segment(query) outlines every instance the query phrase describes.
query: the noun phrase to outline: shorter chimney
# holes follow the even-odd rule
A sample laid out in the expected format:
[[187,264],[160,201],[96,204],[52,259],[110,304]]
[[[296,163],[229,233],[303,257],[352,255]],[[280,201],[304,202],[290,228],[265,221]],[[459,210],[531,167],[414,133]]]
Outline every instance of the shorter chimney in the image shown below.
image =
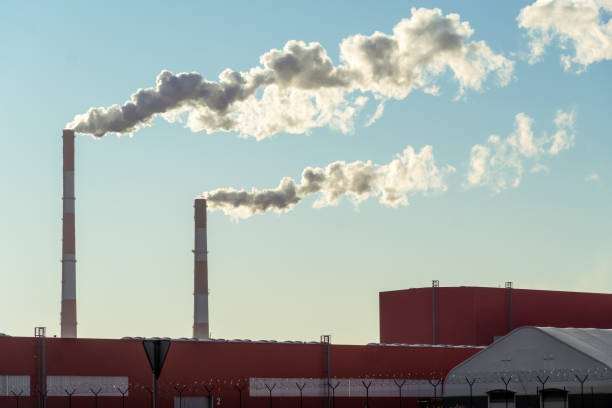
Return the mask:
[[74,157],[75,131],[71,129],[63,129],[63,192],[62,245],[62,265],[61,338],[77,338],[76,285],[75,227],[75,203],[74,180]]
[[206,226],[207,222],[206,213],[206,200],[198,197],[195,201],[195,239],[194,260],[194,315],[193,338],[205,339],[209,338],[208,298],[208,276],[207,253],[207,237]]

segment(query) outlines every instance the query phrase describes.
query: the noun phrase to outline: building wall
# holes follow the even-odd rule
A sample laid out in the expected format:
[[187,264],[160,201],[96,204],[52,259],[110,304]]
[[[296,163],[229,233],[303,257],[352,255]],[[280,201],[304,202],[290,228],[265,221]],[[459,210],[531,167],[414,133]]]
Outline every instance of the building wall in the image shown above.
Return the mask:
[[[428,288],[384,292],[380,292],[379,297],[379,309],[380,341],[383,343],[398,343],[431,344],[433,335],[432,326],[432,290]],[[410,341],[404,341],[404,339],[410,339]]]
[[[245,342],[205,342],[173,341],[160,380],[160,408],[170,408],[177,393],[176,388],[187,387],[184,396],[207,396],[204,385],[215,387],[212,393],[216,407],[239,407],[239,393],[235,385],[243,386],[243,407],[261,408],[270,406],[268,397],[249,397],[249,378],[324,378],[326,369],[326,344],[251,343]],[[149,407],[151,397],[145,388],[152,385],[152,375],[140,341],[132,340],[70,339],[46,338],[45,342],[46,350],[46,375],[51,376],[127,377],[130,389],[126,407]],[[331,345],[331,378],[393,378],[422,379],[443,377],[454,366],[480,350],[475,348],[408,347]],[[20,408],[37,407],[39,364],[37,339],[4,337],[0,339],[0,375],[30,375],[31,396],[20,398]],[[336,408],[361,407],[365,405],[365,397],[342,397],[336,399]],[[105,396],[98,399],[100,408],[122,407],[120,396]],[[72,398],[72,408],[93,407],[95,402],[93,395]],[[274,407],[298,406],[298,397],[274,397]],[[47,397],[47,408],[68,407],[68,397]],[[399,400],[394,397],[375,397],[376,407],[397,406]],[[304,407],[324,407],[324,398],[312,397],[304,399]],[[0,406],[15,406],[14,398],[0,395]],[[416,406],[416,398],[405,398],[404,407]]]
[[[468,345],[490,345],[496,336],[503,336],[513,328],[524,326],[535,326],[612,328],[612,314],[606,313],[612,306],[612,295],[608,294],[512,289],[511,309],[507,289],[502,288],[457,287],[439,287],[438,292],[438,344]],[[433,319],[432,288],[417,288],[404,290],[379,293],[380,333],[380,342],[385,343],[394,343],[427,344],[433,342]],[[511,316],[512,328],[508,325]]]
[[608,312],[612,307],[612,295],[608,294],[575,292],[540,291],[534,290],[518,290],[514,289],[514,316],[519,325],[515,324],[515,327],[530,325],[537,326],[592,328],[612,328],[612,315]]

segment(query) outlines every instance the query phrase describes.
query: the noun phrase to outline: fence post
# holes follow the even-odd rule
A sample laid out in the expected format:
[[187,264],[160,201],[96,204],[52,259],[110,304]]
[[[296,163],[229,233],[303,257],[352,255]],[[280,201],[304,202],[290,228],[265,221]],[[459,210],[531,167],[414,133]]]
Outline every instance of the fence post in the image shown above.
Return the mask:
[[441,383],[441,379],[436,379],[438,380],[433,381],[430,379],[427,380],[434,389],[434,407],[438,408],[436,407],[438,406],[437,402],[437,386]]
[[19,400],[23,393],[23,389],[22,391],[21,389],[19,393],[14,392],[16,391],[11,391],[11,393],[16,399],[16,408],[19,408]]
[[366,408],[369,408],[369,389],[372,384],[372,381],[371,381],[366,385],[365,381],[362,381],[362,383],[366,390]]
[[125,408],[125,397],[129,389],[129,386],[124,389],[126,390],[122,390],[120,387],[116,386],[114,387],[121,393],[122,399],[122,408]]
[[102,388],[98,388],[98,389],[99,390],[95,391],[91,388],[90,387],[90,391],[93,395],[94,394],[95,407],[98,408],[98,396],[99,394],[102,390]]
[[394,379],[393,381],[398,388],[399,390],[399,408],[402,408],[402,387],[406,382],[405,378],[400,384],[397,380]]
[[73,395],[76,391],[77,390],[73,388],[72,391],[68,391],[67,389],[64,389],[65,392],[68,396],[69,406],[69,408],[71,408],[71,400]]
[[470,408],[473,408],[473,386],[477,379],[478,378],[473,378],[471,382],[467,377],[465,379],[469,386],[470,392]]
[[178,393],[179,397],[179,408],[182,408],[182,396],[183,392],[188,388],[185,385],[181,386],[178,384],[177,383],[174,387],[175,391]]
[[304,383],[300,386],[297,382],[296,384],[297,388],[299,389],[300,395],[300,408],[303,408],[303,390],[306,385],[306,383]]
[[240,387],[240,385],[239,384],[235,384],[235,388],[238,390],[239,394],[239,407],[242,408],[242,392],[244,388],[245,387]]
[[215,386],[213,384],[210,388],[208,385],[204,384],[203,383],[203,388],[207,391],[208,397],[208,401],[214,405],[214,402],[212,398],[212,392],[215,388]]
[[328,381],[328,387],[331,388],[332,392],[332,407],[330,408],[335,408],[335,390],[340,384],[339,380],[334,387]]
[[273,384],[272,387],[268,386],[268,384],[266,383],[264,383],[265,387],[268,389],[269,393],[269,407],[272,408],[272,392],[275,387],[276,387],[276,383]]
[[505,386],[505,407],[508,408],[508,385],[510,382],[512,378],[512,376],[510,376],[506,382],[506,379],[503,377],[501,377],[501,379]]
[[580,383],[581,387],[581,408],[584,408],[584,384],[587,380],[589,376],[587,373],[582,379],[576,374],[575,376],[578,382]]
[[548,376],[543,380],[539,377],[541,376],[536,376],[536,377],[540,383],[541,383],[542,387],[540,391],[542,400],[542,408],[545,408],[545,398],[544,394],[545,386],[546,382],[549,380],[549,376]]

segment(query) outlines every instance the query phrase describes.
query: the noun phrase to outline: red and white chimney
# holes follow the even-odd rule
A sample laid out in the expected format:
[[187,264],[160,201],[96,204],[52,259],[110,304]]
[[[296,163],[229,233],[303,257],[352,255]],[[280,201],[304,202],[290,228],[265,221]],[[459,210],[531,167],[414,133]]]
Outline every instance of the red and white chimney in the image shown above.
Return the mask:
[[74,182],[74,150],[75,132],[71,129],[63,129],[63,197],[62,240],[62,291],[61,314],[61,338],[77,338],[76,304],[76,269],[75,246],[75,205]]
[[206,200],[198,197],[195,201],[195,239],[194,260],[194,314],[193,337],[201,339],[209,339],[208,301],[208,276],[207,253],[207,235],[206,228],[207,224],[206,211]]

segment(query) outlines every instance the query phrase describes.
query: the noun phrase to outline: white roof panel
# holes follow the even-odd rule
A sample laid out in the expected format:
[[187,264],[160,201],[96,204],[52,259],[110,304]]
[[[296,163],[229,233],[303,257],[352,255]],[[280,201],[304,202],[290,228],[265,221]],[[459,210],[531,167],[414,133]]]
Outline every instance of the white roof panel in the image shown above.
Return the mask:
[[584,354],[604,364],[612,370],[612,330],[608,329],[578,328],[537,327],[537,329],[551,336]]
[[514,330],[452,369],[445,379],[444,394],[448,396],[455,395],[468,395],[467,380],[477,379],[474,388],[474,395],[485,395],[489,390],[504,389],[504,381],[511,380],[508,389],[517,393],[534,395],[537,388],[543,387],[540,381],[549,378],[545,388],[566,389],[571,392],[575,392],[581,388],[576,376],[583,378],[588,375],[588,381],[584,386],[595,388],[596,392],[612,392],[612,330],[601,329],[536,327],[525,326]]

